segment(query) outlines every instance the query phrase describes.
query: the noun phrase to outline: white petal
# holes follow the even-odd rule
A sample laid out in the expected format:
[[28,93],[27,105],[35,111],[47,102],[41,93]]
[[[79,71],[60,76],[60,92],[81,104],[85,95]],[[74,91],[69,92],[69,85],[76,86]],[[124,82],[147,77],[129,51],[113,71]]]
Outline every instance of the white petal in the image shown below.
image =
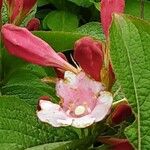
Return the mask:
[[101,121],[101,120],[105,118],[105,117],[109,112],[112,104],[113,98],[111,93],[107,92],[103,91],[105,92],[100,92],[100,97],[99,95],[98,101],[94,109],[91,113],[92,114],[90,114],[92,118],[95,118],[95,122]]
[[66,126],[71,125],[72,121],[72,118],[68,117],[65,113],[61,108],[60,106],[49,101],[45,101],[41,100],[39,104],[42,104],[40,105],[41,109],[40,111],[37,111],[37,115],[39,119],[43,122],[45,122],[49,124],[50,124],[55,127]]
[[72,72],[68,71],[65,71],[64,77],[69,83],[70,84],[74,84],[76,81],[76,77],[77,75]]
[[89,126],[94,123],[95,118],[92,118],[88,115],[78,118],[74,118],[72,123],[72,127],[73,126],[77,128],[84,128]]

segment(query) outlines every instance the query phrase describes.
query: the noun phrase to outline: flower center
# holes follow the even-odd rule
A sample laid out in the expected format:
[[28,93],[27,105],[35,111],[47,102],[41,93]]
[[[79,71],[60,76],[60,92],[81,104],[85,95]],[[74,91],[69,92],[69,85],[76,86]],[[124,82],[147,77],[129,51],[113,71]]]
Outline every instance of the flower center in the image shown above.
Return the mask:
[[75,115],[80,116],[78,115],[83,115],[85,113],[86,109],[83,105],[80,105],[76,107],[75,110]]

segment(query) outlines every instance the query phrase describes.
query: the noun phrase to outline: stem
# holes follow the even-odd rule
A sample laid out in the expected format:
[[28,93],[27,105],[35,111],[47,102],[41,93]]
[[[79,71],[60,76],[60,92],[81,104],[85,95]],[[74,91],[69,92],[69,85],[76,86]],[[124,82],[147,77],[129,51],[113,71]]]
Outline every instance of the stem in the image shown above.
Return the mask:
[[82,129],[81,130],[81,137],[83,138],[87,137],[85,136],[85,132],[84,128]]
[[140,15],[143,20],[144,18],[144,0],[141,0],[140,3]]

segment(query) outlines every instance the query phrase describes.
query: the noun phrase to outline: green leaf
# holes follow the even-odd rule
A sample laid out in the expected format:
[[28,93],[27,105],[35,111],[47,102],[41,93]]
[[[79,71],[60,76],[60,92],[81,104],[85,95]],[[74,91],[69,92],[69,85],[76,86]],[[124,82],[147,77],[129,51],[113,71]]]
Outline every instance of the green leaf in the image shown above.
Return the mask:
[[136,115],[136,119],[133,125],[129,126],[125,131],[125,133],[128,138],[138,150],[149,150],[150,134],[150,116],[149,118],[150,110],[150,79],[150,53],[149,49],[150,45],[150,24],[147,22],[133,17],[122,15],[114,15],[114,20],[111,27],[110,36],[111,55],[114,71],[115,69],[116,76],[118,80],[122,87],[124,93],[132,107]]
[[[141,6],[140,2],[141,4],[140,0],[126,0],[126,4],[125,11],[127,14],[133,15],[139,17],[140,17],[141,10]],[[150,2],[149,1],[145,1],[144,4],[144,19],[150,20]]]
[[78,150],[76,149],[81,150],[86,149],[91,146],[93,141],[92,137],[86,137],[86,138],[78,140],[68,141],[64,142],[60,142],[52,143],[41,145],[27,149],[25,150]]
[[39,122],[37,119],[35,110],[30,106],[16,97],[12,97],[4,96],[0,98],[0,136],[0,145],[1,149],[6,150],[10,149],[13,150],[24,150],[24,149],[38,145],[60,141],[64,141],[78,138],[77,134],[70,128],[54,128]]
[[92,2],[89,0],[67,0],[72,2],[79,6],[86,7],[88,7],[92,5]]
[[99,22],[90,22],[88,23],[83,25],[77,29],[77,33],[78,32],[82,34],[89,35],[95,38],[100,40],[104,40],[104,36],[101,25]]
[[[34,65],[26,65],[28,66],[17,69],[8,76],[7,79],[4,80],[4,85],[1,90],[2,95],[13,95],[17,96],[24,101],[25,101],[31,105],[37,105],[37,103],[40,97],[43,96],[49,96],[53,99],[51,100],[57,103],[58,99],[55,93],[55,89],[54,85],[48,85],[44,83],[42,83],[41,79],[47,76],[47,75],[44,69],[40,67]],[[32,66],[32,68],[30,67]]]
[[49,13],[48,14],[44,19],[43,22],[43,28],[45,29],[49,29],[53,31],[71,31],[75,30],[78,26],[79,21],[78,20],[77,16],[67,11],[53,11]]
[[67,32],[51,31],[34,31],[33,33],[37,36],[44,40],[45,41],[54,48],[55,51],[60,52],[67,50],[73,49],[75,41],[79,39],[84,36],[89,36],[94,37],[94,38],[103,40],[104,36],[103,37],[102,31],[99,25],[100,24],[93,22],[95,23],[91,23],[87,24],[83,27],[78,28],[77,31],[73,32]]
[[34,31],[33,33],[37,36],[44,40],[45,41],[54,48],[54,50],[58,52],[71,49],[74,47],[74,42],[85,35],[78,33],[70,32],[66,32],[52,31],[54,32],[48,31]]

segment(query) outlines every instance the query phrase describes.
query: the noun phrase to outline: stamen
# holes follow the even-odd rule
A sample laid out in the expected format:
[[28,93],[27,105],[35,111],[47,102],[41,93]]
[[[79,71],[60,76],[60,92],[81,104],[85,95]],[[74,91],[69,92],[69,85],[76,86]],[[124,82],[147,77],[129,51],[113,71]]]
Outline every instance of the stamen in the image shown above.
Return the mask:
[[78,115],[76,116],[84,114],[86,110],[86,108],[84,106],[80,105],[81,106],[77,106],[75,110],[75,115]]

